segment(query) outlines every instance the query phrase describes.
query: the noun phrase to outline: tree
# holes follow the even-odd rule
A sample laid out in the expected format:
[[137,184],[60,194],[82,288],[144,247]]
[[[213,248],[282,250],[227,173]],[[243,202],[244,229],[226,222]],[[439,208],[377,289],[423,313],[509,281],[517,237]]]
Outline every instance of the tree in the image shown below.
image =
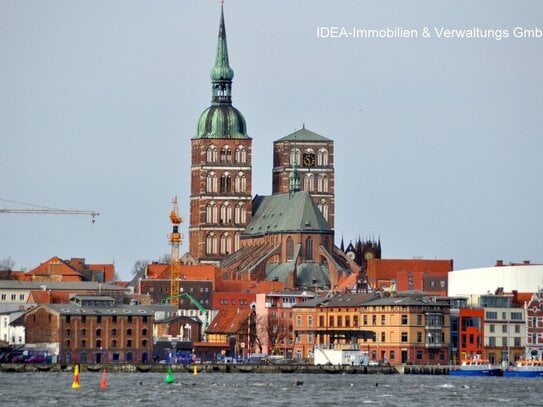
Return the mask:
[[279,354],[281,349],[284,345],[281,344],[282,341],[285,342],[292,336],[292,322],[288,319],[277,317],[276,313],[273,312],[268,315],[260,315],[257,319],[256,325],[257,325],[255,342],[259,347],[261,353],[263,348],[263,344],[267,343],[268,350],[266,349],[267,353],[273,355]]
[[15,265],[15,261],[9,256],[7,256],[0,260],[0,271],[11,271],[14,269]]
[[135,276],[139,277],[143,277],[145,272],[145,270],[150,261],[147,260],[137,260],[134,265],[132,270],[132,274]]

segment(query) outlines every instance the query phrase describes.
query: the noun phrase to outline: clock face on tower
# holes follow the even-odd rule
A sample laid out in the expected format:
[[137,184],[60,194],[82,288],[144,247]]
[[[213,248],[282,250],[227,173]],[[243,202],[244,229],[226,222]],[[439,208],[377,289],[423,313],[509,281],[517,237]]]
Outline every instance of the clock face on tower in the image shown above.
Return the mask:
[[314,167],[315,165],[315,154],[311,153],[304,153],[303,155],[302,162],[304,167]]
[[369,251],[364,254],[365,261],[366,259],[367,261],[373,259],[374,257],[373,253],[370,251]]

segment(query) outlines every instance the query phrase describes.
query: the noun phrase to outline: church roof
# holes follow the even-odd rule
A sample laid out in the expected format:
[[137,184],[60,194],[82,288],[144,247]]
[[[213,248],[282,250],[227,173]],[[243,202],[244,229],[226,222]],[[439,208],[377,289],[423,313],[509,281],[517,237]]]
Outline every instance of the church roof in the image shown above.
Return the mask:
[[305,125],[303,128],[292,133],[276,141],[284,141],[303,142],[307,142],[320,141],[318,142],[327,141],[332,141],[325,137],[307,129],[306,130]]
[[269,196],[256,196],[253,202],[254,215],[252,220],[242,234],[242,236],[255,236],[276,233],[285,233],[300,232],[317,233],[321,232],[330,233],[332,232],[327,222],[307,191],[297,191],[295,192],[276,194]]

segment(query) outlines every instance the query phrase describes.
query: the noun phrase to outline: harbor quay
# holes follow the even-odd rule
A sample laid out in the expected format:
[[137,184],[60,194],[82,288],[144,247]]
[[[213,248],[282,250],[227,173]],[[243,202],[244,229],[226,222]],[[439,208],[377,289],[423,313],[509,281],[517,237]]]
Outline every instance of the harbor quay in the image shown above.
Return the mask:
[[[433,365],[423,366],[418,365],[376,366],[328,365],[288,364],[200,364],[182,365],[150,364],[125,364],[106,363],[102,364],[80,364],[80,372],[101,372],[105,369],[109,373],[121,372],[126,373],[142,373],[146,372],[161,373],[167,373],[169,368],[176,373],[260,373],[264,374],[279,373],[286,374],[290,373],[309,374],[380,374],[384,375],[397,374],[442,375],[448,375],[450,367]],[[76,364],[43,364],[21,363],[5,363],[0,365],[0,371],[16,373],[29,372],[73,372]]]

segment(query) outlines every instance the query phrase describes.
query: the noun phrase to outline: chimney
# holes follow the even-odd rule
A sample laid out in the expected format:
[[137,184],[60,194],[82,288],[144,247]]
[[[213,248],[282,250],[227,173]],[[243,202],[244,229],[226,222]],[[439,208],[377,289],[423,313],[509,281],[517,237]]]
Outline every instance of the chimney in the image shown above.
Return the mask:
[[496,263],[496,267],[502,267],[503,265],[503,260],[497,260]]

